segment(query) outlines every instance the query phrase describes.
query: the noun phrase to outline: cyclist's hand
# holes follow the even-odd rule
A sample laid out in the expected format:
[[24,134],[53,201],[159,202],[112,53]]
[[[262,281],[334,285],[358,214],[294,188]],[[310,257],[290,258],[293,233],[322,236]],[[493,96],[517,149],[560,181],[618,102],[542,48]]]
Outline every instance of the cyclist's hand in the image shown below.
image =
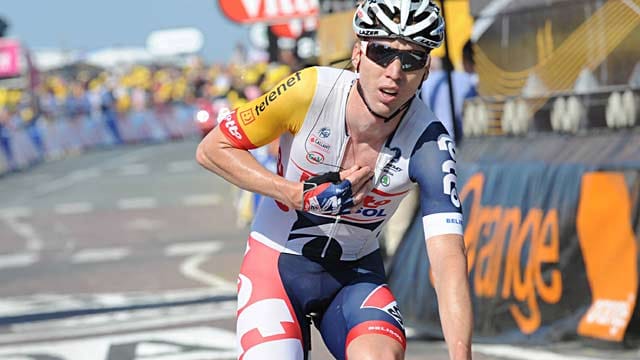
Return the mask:
[[343,209],[347,209],[353,206],[352,189],[350,180],[342,179],[339,172],[327,172],[310,178],[303,183],[302,210],[331,215],[338,215]]
[[358,166],[354,166],[351,168],[340,172],[341,179],[348,180],[351,182],[353,204],[351,208],[354,213],[357,210],[364,199],[365,195],[370,192],[373,187],[373,183],[371,180],[374,174],[372,170],[368,166],[362,167]]

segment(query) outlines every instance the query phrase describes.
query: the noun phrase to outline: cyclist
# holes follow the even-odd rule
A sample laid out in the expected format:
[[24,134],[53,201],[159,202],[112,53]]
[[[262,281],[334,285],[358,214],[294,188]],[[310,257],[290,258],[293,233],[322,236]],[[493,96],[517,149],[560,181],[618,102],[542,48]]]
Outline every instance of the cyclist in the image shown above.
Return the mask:
[[[456,189],[455,148],[447,131],[415,93],[428,74],[429,52],[443,41],[444,22],[438,7],[431,1],[402,0],[384,1],[368,0],[357,6],[352,25],[359,39],[354,45],[351,60],[356,72],[325,67],[310,67],[294,73],[261,97],[228,113],[198,147],[196,156],[199,163],[239,187],[265,195],[257,210],[238,279],[237,333],[240,359],[307,359],[309,333],[307,319],[311,314],[329,350],[337,359],[403,359],[406,345],[403,320],[394,297],[386,283],[382,257],[378,245],[381,229],[415,181],[419,186],[426,245],[437,293],[443,332],[452,359],[471,359],[472,314],[463,237],[461,208]],[[267,171],[247,151],[280,137],[278,174]]]

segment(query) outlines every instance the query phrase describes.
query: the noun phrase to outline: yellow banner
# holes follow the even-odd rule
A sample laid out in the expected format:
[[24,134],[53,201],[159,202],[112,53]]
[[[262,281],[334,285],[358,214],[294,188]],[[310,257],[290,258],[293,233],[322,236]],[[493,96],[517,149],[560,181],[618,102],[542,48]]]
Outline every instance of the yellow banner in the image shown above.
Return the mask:
[[[449,46],[449,55],[452,63],[456,68],[460,68],[462,64],[462,49],[464,45],[470,38],[474,21],[470,13],[469,0],[461,0],[455,1],[447,0],[445,11],[445,25],[447,36],[447,46]],[[433,51],[431,55],[443,58],[445,54],[444,46]],[[441,8],[441,1],[436,0],[436,1]]]
[[350,59],[351,55],[352,47],[356,39],[352,26],[352,22],[354,10],[346,10],[346,11],[324,15],[320,17],[317,32],[317,42],[320,48],[318,61],[320,65],[329,65],[335,62],[343,60]]
[[[356,39],[352,26],[354,10],[347,10],[342,12],[321,15],[317,31],[317,41],[320,48],[319,65],[327,65],[341,60],[350,59],[352,47]],[[461,66],[463,45],[470,39],[474,19],[470,15],[469,0],[459,0],[457,1],[446,1],[446,12],[447,18],[445,19],[448,45],[450,46],[449,52],[452,63],[457,67]],[[444,57],[444,46],[434,50],[433,55],[439,57]]]

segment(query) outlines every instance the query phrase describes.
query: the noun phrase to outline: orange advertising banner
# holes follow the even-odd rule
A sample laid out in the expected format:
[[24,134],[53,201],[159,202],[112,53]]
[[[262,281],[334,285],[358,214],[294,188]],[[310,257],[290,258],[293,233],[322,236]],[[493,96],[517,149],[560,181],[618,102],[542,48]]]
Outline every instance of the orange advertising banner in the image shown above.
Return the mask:
[[319,0],[219,0],[219,6],[226,17],[235,22],[244,23],[269,22],[269,23],[280,22],[296,18],[315,16],[319,14]]
[[578,237],[592,295],[591,306],[581,320],[577,330],[579,335],[618,342],[622,341],[627,327],[631,319],[636,302],[638,282],[637,266],[638,262],[638,249],[631,221],[632,217],[633,205],[623,173],[608,172],[586,173],[582,179],[581,198],[576,220]]
[[[623,343],[638,334],[637,321],[640,311],[638,304],[640,257],[636,226],[640,207],[640,172],[595,170],[579,164],[515,163],[485,165],[481,170],[475,165],[462,164],[458,170],[458,185],[465,218],[465,240],[474,313],[475,333],[478,337],[506,343],[538,343],[561,341],[568,338],[580,337],[615,343]],[[418,212],[416,219],[397,251],[389,271],[389,281],[407,324],[431,336],[442,336],[435,291],[428,277],[430,266],[424,257],[424,234]]]

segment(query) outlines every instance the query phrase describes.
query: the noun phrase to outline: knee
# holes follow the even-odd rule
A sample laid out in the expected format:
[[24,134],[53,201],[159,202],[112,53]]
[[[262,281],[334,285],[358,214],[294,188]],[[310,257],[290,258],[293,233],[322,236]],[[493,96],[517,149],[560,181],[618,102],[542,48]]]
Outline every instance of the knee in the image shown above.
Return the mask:
[[357,338],[347,347],[347,360],[404,360],[404,348],[397,341],[377,335],[365,335]]
[[375,351],[371,350],[367,350],[357,354],[352,357],[350,355],[347,360],[404,360],[404,353],[401,351],[397,351],[394,349],[389,348],[385,348]]

